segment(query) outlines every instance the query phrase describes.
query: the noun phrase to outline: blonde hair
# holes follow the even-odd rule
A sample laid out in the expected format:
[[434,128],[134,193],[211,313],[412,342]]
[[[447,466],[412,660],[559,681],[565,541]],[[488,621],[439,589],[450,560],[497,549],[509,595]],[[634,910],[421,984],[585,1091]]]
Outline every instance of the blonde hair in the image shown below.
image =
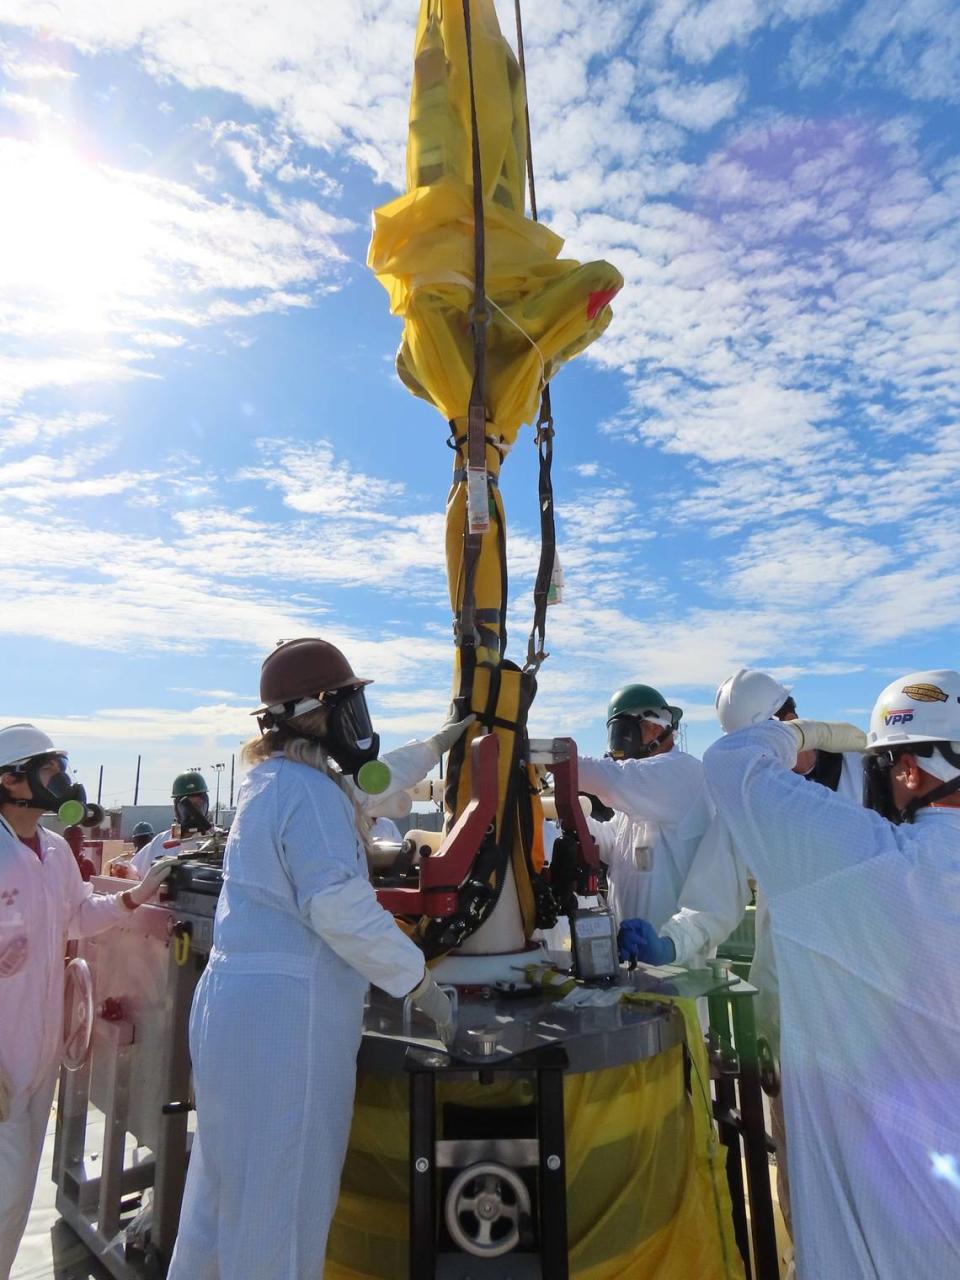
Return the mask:
[[324,774],[344,792],[353,808],[357,832],[365,851],[369,853],[371,844],[371,821],[359,805],[355,792],[340,769],[332,766],[328,755],[318,738],[325,733],[329,718],[329,708],[321,707],[280,723],[277,727],[248,740],[241,749],[241,761],[250,768],[279,752],[292,761],[303,764]]

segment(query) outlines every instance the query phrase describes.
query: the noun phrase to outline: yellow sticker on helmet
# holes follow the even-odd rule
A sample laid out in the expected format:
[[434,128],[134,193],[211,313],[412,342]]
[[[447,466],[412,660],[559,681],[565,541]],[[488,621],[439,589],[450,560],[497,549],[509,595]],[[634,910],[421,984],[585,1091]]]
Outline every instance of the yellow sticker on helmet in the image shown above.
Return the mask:
[[901,692],[915,701],[922,702],[948,701],[948,694],[934,684],[926,683],[906,685]]

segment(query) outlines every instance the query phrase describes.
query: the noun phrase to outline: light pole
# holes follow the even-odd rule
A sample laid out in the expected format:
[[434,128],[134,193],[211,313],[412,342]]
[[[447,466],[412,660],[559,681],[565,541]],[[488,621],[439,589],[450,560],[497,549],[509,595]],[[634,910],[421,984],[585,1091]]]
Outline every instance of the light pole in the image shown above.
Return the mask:
[[215,827],[219,825],[219,803],[220,777],[221,773],[225,767],[225,762],[219,762],[209,766],[216,771],[215,815],[214,822]]

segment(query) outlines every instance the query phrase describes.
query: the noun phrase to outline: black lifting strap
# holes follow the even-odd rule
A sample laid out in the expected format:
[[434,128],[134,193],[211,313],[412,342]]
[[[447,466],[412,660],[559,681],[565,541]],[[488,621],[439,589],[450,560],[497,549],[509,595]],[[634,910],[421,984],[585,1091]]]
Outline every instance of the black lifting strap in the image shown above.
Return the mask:
[[547,607],[556,554],[556,536],[552,473],[553,444],[554,430],[551,409],[550,388],[546,385],[542,393],[540,413],[536,429],[536,441],[539,458],[539,479],[538,484],[541,536],[541,553],[534,590],[534,615],[532,628],[528,639],[527,654],[524,672],[536,673],[548,655],[544,648]]
[[[485,290],[485,241],[482,173],[474,78],[470,0],[462,0],[470,95],[475,260],[474,296],[471,319],[474,360],[474,374],[468,410],[467,449],[467,468],[486,468],[486,422],[485,381],[487,312]],[[461,647],[475,648],[477,641],[475,610],[475,581],[483,534],[469,532],[469,495],[464,530],[464,570],[463,593],[457,628],[457,639]]]

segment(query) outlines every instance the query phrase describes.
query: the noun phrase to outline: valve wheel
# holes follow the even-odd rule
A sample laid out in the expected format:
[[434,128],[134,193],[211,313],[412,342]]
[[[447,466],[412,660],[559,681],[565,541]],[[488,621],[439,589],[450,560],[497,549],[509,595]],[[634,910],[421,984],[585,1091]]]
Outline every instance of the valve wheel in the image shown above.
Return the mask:
[[521,1219],[530,1214],[530,1195],[521,1177],[505,1166],[492,1161],[473,1165],[461,1171],[450,1185],[445,1202],[445,1219],[450,1236],[459,1248],[475,1257],[492,1259],[511,1252],[519,1243]]
[[95,1017],[93,981],[91,971],[86,961],[81,958],[74,958],[66,965],[64,989],[64,1035],[61,1062],[68,1071],[75,1072],[85,1064],[89,1053]]
[[757,1041],[757,1053],[760,1084],[763,1091],[769,1098],[775,1098],[780,1094],[781,1086],[779,1063],[768,1041],[761,1036]]

